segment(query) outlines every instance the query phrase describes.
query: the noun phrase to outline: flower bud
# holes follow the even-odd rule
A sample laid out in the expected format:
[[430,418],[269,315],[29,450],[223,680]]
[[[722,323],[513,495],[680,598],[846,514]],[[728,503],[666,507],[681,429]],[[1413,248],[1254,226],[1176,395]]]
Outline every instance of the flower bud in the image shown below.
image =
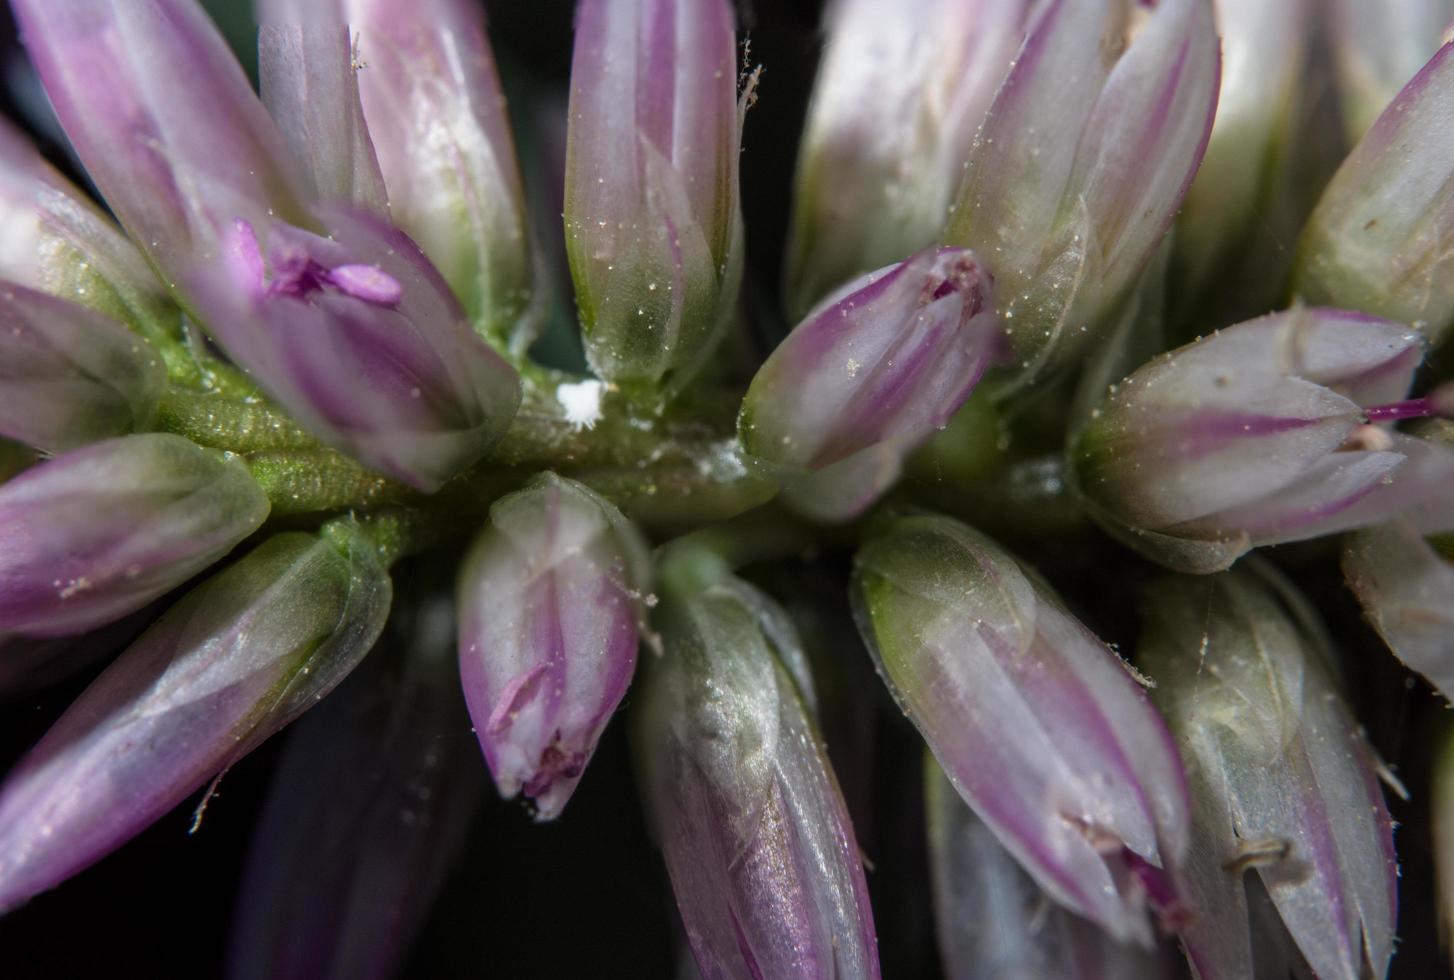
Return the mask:
[[1171,980],[1176,961],[1159,949],[1153,953],[1117,942],[1090,923],[1054,905],[962,799],[930,755],[925,764],[925,794],[931,883],[933,887],[939,945],[948,980],[1032,980],[1049,977],[1058,980]]
[[1366,619],[1390,649],[1406,666],[1422,674],[1448,700],[1454,693],[1454,564],[1407,521],[1397,520],[1349,535],[1344,544],[1342,567],[1348,584],[1361,603]]
[[930,247],[902,262],[856,281],[828,298],[779,345],[755,376],[743,404],[738,426],[745,452],[779,472],[792,489],[792,503],[815,516],[830,519],[856,516],[896,479],[902,458],[942,427],[968,397],[1000,347],[987,277],[973,254],[961,249]]
[[859,853],[841,793],[793,678],[774,653],[774,639],[763,631],[757,605],[743,599],[754,592],[747,584],[731,580],[712,583],[669,599],[661,613],[663,653],[651,663],[642,700],[638,745],[645,795],[697,966],[705,980],[764,977],[879,978],[875,933]]
[[734,96],[737,74],[732,10],[726,0],[582,0],[577,10],[576,43],[571,75],[565,205],[566,240],[588,359],[595,372],[610,381],[680,389],[711,354],[734,310],[741,277],[742,236],[738,196],[738,164],[741,122]]
[[801,317],[830,290],[864,273],[891,263],[936,241],[978,128],[1022,40],[1028,0],[915,0],[905,5],[890,5],[881,0],[836,0],[827,13],[827,46],[814,88],[798,162],[794,193],[795,208],[787,274],[791,315]]
[[359,69],[351,26],[346,21],[341,0],[254,0],[260,23],[258,39],[260,88],[263,101],[295,158],[302,163],[310,198],[341,204],[351,204],[387,217],[389,202],[360,99]]
[[154,415],[167,378],[165,368],[148,343],[116,322],[85,307],[0,280],[0,433],[51,453],[148,427]]
[[1147,907],[1172,924],[1184,914],[1175,879],[1187,845],[1186,784],[1170,736],[1131,674],[1114,653],[1064,610],[1041,582],[986,538],[948,518],[926,515],[895,519],[861,547],[856,557],[852,596],[858,625],[894,698],[921,733],[958,792],[1035,881],[1060,905],[1094,922],[1118,941],[1151,944]]
[[77,873],[130,839],[321,699],[357,664],[378,636],[388,612],[391,583],[365,540],[345,527],[328,536],[279,534],[187,594],[96,679],[0,784],[0,909],[9,909]]
[[75,450],[30,469],[0,487],[0,624],[0,631],[48,636],[81,634],[142,607],[217,561],[260,526],[269,513],[268,499],[239,460],[200,448],[177,435],[147,434],[121,437]]
[[1454,21],[1454,0],[1331,0],[1328,20],[1340,88],[1339,99],[1349,143],[1358,142],[1398,93],[1440,47]]
[[1244,322],[1155,359],[1109,390],[1071,451],[1075,478],[1095,517],[1132,547],[1169,566],[1187,572],[1218,571],[1257,545],[1309,538],[1381,521],[1434,491],[1454,473],[1449,451],[1369,424],[1419,409],[1420,401],[1400,402],[1422,357],[1418,337],[1402,326],[1336,310],[1302,309]]
[[980,131],[944,235],[946,242],[971,248],[991,263],[1020,382],[1071,364],[1143,268],[1171,222],[1207,145],[1218,89],[1219,51],[1210,0],[1161,0],[1149,13],[1129,0],[1053,0],[1039,5],[1025,42]]
[[1449,194],[1454,175],[1454,43],[1443,47],[1397,96],[1338,169],[1311,215],[1298,247],[1293,289],[1306,302],[1339,306],[1407,323],[1437,344],[1454,320],[1454,254],[1443,244],[1454,232],[1454,207]]
[[581,484],[546,473],[524,490],[495,502],[490,520],[465,559],[459,579],[460,669],[466,698],[480,744],[499,791],[507,798],[524,792],[543,821],[557,817],[575,789],[605,727],[622,698],[635,670],[642,602],[651,582],[646,546],[635,528],[609,503]]
[[1312,0],[1216,0],[1215,6],[1222,43],[1223,67],[1214,123],[1205,155],[1179,212],[1173,244],[1176,264],[1188,289],[1206,289],[1233,251],[1243,249],[1254,226],[1267,221],[1268,205],[1281,191],[1289,142],[1293,140],[1312,27]]
[[453,615],[448,602],[430,601],[395,613],[381,646],[324,703],[299,722],[288,739],[253,841],[232,936],[229,977],[233,980],[383,980],[394,977],[457,853],[483,793],[484,779],[468,728],[454,660]]
[[51,167],[22,135],[0,122],[0,278],[92,309],[131,326],[149,338],[174,329],[178,317],[158,280],[134,245],[85,195]]
[[1203,579],[1167,579],[1152,589],[1146,605],[1148,621],[1139,648],[1144,667],[1158,682],[1154,694],[1180,744],[1194,791],[1193,843],[1185,877],[1199,908],[1181,935],[1191,961],[1204,980],[1239,980],[1252,974],[1244,873],[1255,871],[1289,934],[1318,978],[1383,977],[1393,947],[1397,874],[1390,818],[1380,793],[1372,754],[1321,661],[1328,651],[1311,615],[1288,586],[1258,566],[1258,572],[1238,571]]
[[[519,401],[518,376],[470,331],[449,289],[413,243],[379,216],[356,212],[320,197],[320,170],[349,164],[316,162],[306,180],[221,37],[193,0],[160,0],[140,6],[82,0],[16,0],[14,6],[31,54],[69,137],[121,221],[209,334],[309,431],[375,468],[428,492],[476,459],[502,434]],[[315,116],[299,96],[289,126],[339,125],[334,115]],[[339,152],[356,144],[347,132],[336,140],[318,138],[319,153]],[[309,78],[307,67],[290,77],[294,82]]]
[[392,217],[422,248],[454,291],[470,321],[485,334],[519,351],[532,339],[526,311],[531,302],[532,272],[522,187],[504,101],[477,4],[464,0],[426,0],[405,4],[384,0],[343,0],[351,28],[358,33],[359,56],[366,67],[357,74],[365,114],[388,191]]

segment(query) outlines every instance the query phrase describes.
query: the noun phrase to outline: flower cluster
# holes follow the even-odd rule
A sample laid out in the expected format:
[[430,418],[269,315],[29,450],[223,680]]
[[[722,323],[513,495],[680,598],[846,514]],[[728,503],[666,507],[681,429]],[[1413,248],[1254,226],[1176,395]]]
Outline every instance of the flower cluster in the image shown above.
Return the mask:
[[[770,91],[728,0],[576,0],[569,86],[521,86],[512,116],[476,0],[257,0],[257,87],[199,0],[9,0],[26,53],[95,200],[8,127],[0,129],[0,697],[15,705],[67,680],[80,692],[0,779],[0,912],[11,918],[187,803],[196,829],[226,773],[334,692],[289,734],[240,889],[229,966],[234,977],[390,977],[400,970],[490,798],[567,827],[594,785],[632,780],[678,914],[676,959],[705,978],[872,978],[912,973],[915,903],[932,903],[940,964],[949,977],[1386,977],[1399,938],[1416,974],[1432,969],[1432,939],[1399,929],[1398,905],[1454,892],[1454,756],[1377,740],[1394,690],[1400,725],[1454,697],[1454,367],[1441,347],[1454,322],[1454,1],[1436,0],[830,0],[795,173],[782,169],[781,286],[746,249],[749,228],[775,226],[743,193],[743,131]],[[1417,813],[1399,848],[1438,856],[1400,881],[1393,827]],[[1402,786],[1378,751],[1405,752],[1415,779]]]

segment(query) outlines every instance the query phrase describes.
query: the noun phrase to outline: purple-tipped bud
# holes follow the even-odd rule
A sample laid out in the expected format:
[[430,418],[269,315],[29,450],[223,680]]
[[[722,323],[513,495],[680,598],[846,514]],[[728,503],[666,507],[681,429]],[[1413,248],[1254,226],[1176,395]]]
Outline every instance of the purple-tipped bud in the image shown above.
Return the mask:
[[166,370],[149,343],[112,319],[85,307],[0,280],[0,433],[42,450],[56,452],[148,427],[153,417],[166,382]]
[[532,326],[526,316],[531,300],[532,269],[521,183],[505,106],[477,3],[466,0],[421,0],[404,4],[389,0],[343,0],[351,29],[357,33],[359,92],[389,196],[392,218],[417,242],[450,285],[475,327],[518,351],[531,340]]
[[1447,448],[1401,435],[1375,423],[1441,409],[1428,399],[1402,400],[1422,355],[1419,338],[1405,327],[1360,315],[1325,309],[1303,309],[1244,322],[1153,360],[1109,391],[1074,445],[1072,462],[1078,485],[1098,520],[1146,555],[1178,570],[1201,573],[1224,569],[1253,546],[1314,537],[1385,520],[1435,491],[1454,474],[1454,457]]
[[1454,0],[1331,0],[1328,20],[1339,79],[1339,102],[1350,144],[1361,138],[1398,93],[1447,39],[1448,28],[1454,24]]
[[277,535],[185,596],[94,681],[0,785],[0,909],[8,909],[65,880],[129,840],[321,699],[359,662],[381,631],[390,604],[390,582],[368,543],[345,527],[325,537],[294,533]]
[[380,647],[324,704],[301,720],[290,736],[253,841],[231,941],[229,980],[387,980],[395,975],[457,853],[486,786],[460,695],[454,656],[452,610],[447,602],[431,601],[395,615]]
[[860,856],[843,799],[795,681],[775,652],[776,640],[763,630],[761,608],[750,585],[729,578],[669,599],[661,615],[663,652],[649,667],[637,747],[644,777],[644,792],[692,951],[703,980],[793,977],[808,980],[860,980],[880,977],[876,940]]
[[1407,84],[1342,164],[1324,192],[1305,229],[1298,250],[1294,289],[1307,302],[1344,307],[1407,323],[1437,343],[1454,322],[1454,253],[1444,244],[1454,233],[1454,44],[1447,45]]
[[111,318],[142,328],[175,322],[176,314],[154,274],[126,235],[81,192],[44,161],[31,143],[6,125],[0,123],[0,278],[94,309]]
[[75,450],[35,467],[0,486],[0,633],[67,635],[83,633],[138,609],[216,562],[263,523],[269,512],[269,500],[241,462],[173,435],[149,434],[122,437]]
[[1147,601],[1148,623],[1139,648],[1144,667],[1156,679],[1154,694],[1179,742],[1194,792],[1193,844],[1185,878],[1198,910],[1181,935],[1189,958],[1203,980],[1239,980],[1252,975],[1245,874],[1255,872],[1313,974],[1326,980],[1383,977],[1393,948],[1397,874],[1390,819],[1379,789],[1374,760],[1358,726],[1326,671],[1324,641],[1300,600],[1287,585],[1259,569],[1200,579],[1168,579],[1152,590]]
[[1022,40],[1028,0],[914,0],[905,4],[887,4],[882,0],[836,0],[827,14],[827,47],[815,86],[798,161],[794,195],[795,210],[788,271],[790,312],[800,318],[831,290],[863,273],[882,267],[937,240],[975,134]]
[[1165,923],[1175,923],[1185,914],[1175,879],[1187,845],[1186,783],[1170,736],[1131,673],[1111,651],[1063,608],[1043,584],[987,538],[948,518],[926,515],[895,519],[858,550],[852,594],[856,618],[891,693],[924,738],[959,793],[1011,854],[1056,902],[1103,927],[1113,938],[1149,946],[1152,936],[1148,907]]
[[[377,215],[358,213],[325,198],[320,162],[306,179],[218,32],[193,0],[159,0],[138,6],[107,0],[14,0],[27,46],[73,144],[117,215],[188,308],[219,344],[307,429],[369,465],[429,491],[482,454],[503,432],[519,401],[516,374],[471,332],[447,286],[413,243]],[[358,134],[333,115],[318,118],[295,92],[289,126],[342,128],[338,140],[318,140],[320,153],[352,146]],[[273,77],[306,82],[315,52],[309,48],[298,72]],[[353,82],[331,76],[339,95]]]
[[460,670],[466,699],[488,766],[503,797],[525,793],[542,821],[557,817],[572,794],[604,728],[623,697],[635,669],[643,604],[650,585],[648,553],[639,532],[609,503],[581,484],[546,473],[525,489],[493,504],[488,524],[465,559],[458,584]]
[[1200,162],[1211,128],[1218,87],[1220,53],[1210,0],[1160,0],[1150,12],[1130,0],[1051,0],[1040,5],[1025,42],[980,132],[944,235],[947,242],[972,248],[991,262],[1020,381],[1072,363],[1148,261],[1170,223]]
[[1365,617],[1395,655],[1407,666],[1419,672],[1447,698],[1454,698],[1454,564],[1407,521],[1399,520],[1353,533],[1346,539],[1341,563],[1348,584],[1361,603]]
[[1254,224],[1267,221],[1268,199],[1282,189],[1279,180],[1288,142],[1292,141],[1312,28],[1312,0],[1214,0],[1221,39],[1223,66],[1215,118],[1205,156],[1180,210],[1174,239],[1175,261],[1190,286],[1203,287],[1232,250],[1242,246]]
[[741,276],[741,227],[738,197],[739,113],[735,98],[737,70],[733,14],[727,0],[582,0],[578,8],[570,100],[565,205],[566,240],[588,358],[594,370],[606,380],[680,388],[711,354],[734,309]]
[[1115,941],[1096,926],[1056,906],[996,839],[994,834],[966,805],[931,755],[926,758],[925,795],[930,876],[934,894],[937,935],[946,978],[953,980],[1150,980],[1174,978],[1176,960],[1162,949],[1151,952]]
[[929,247],[903,262],[857,280],[828,298],[781,343],[754,377],[742,407],[738,428],[745,452],[777,471],[791,488],[793,504],[819,518],[838,519],[859,514],[897,477],[901,458],[942,428],[967,398],[1001,346],[988,277],[972,253],[961,249]]

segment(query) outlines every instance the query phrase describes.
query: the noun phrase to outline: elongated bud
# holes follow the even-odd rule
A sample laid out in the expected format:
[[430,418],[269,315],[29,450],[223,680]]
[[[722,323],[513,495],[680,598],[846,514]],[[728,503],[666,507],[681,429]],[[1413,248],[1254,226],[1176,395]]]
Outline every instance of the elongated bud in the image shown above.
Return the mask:
[[1454,0],[1332,0],[1329,6],[1332,48],[1339,78],[1339,101],[1349,142],[1357,142],[1402,89],[1448,38],[1447,33],[1454,20]]
[[477,4],[464,0],[423,0],[405,5],[389,0],[343,0],[351,29],[356,32],[361,63],[357,76],[365,114],[388,191],[393,220],[418,243],[450,285],[476,329],[519,352],[532,340],[533,328],[527,317],[532,288],[532,270],[522,187],[504,101]]
[[1431,809],[1433,821],[1433,838],[1440,918],[1443,930],[1454,928],[1454,734],[1446,731],[1435,757]]
[[637,748],[644,776],[644,792],[697,966],[705,980],[765,977],[876,978],[880,975],[874,929],[860,857],[841,793],[793,679],[774,652],[774,641],[763,630],[751,587],[730,578],[673,596],[661,610],[663,653],[649,667]]
[[[327,200],[317,160],[306,180],[224,42],[194,0],[160,0],[140,6],[89,0],[18,0],[13,4],[29,49],[67,133],[122,223],[211,336],[306,428],[331,444],[420,489],[431,490],[483,453],[503,432],[519,401],[518,377],[468,327],[449,289],[415,245],[383,219]],[[287,122],[307,134],[311,125],[338,124],[336,116],[317,116],[296,92]],[[273,78],[306,82],[315,51],[295,51],[309,63]],[[316,149],[324,154],[354,147],[352,137],[327,142],[319,135]],[[350,75],[334,86],[340,92],[353,81]]]
[[466,558],[459,577],[460,667],[465,695],[487,763],[503,797],[522,793],[532,801],[541,820],[557,817],[574,790],[604,728],[623,697],[635,669],[642,605],[650,584],[648,554],[638,531],[608,502],[580,484],[546,473],[523,491],[499,500],[491,509],[490,521]]
[[815,85],[797,167],[794,192],[795,208],[788,267],[790,311],[795,318],[805,315],[832,288],[931,244],[938,236],[978,128],[1022,40],[1028,0],[917,0],[901,6],[878,0],[837,0],[826,13],[827,47]]
[[1384,975],[1393,946],[1397,875],[1390,819],[1380,792],[1373,757],[1321,660],[1328,653],[1308,611],[1288,586],[1259,567],[1202,579],[1167,579],[1148,593],[1146,629],[1139,648],[1143,663],[1158,683],[1153,693],[1178,739],[1194,791],[1193,856],[1185,875],[1200,911],[1181,935],[1191,961],[1205,980],[1251,976],[1251,952],[1243,874],[1257,874],[1284,925],[1316,976],[1346,980]]
[[56,452],[148,427],[154,415],[166,380],[166,369],[149,344],[120,324],[85,307],[0,280],[0,433],[45,451]]
[[1174,977],[1175,960],[1160,950],[1151,952],[1116,942],[1091,923],[1053,905],[1043,890],[1027,875],[962,799],[931,755],[926,757],[925,790],[930,872],[941,956],[948,980],[1029,980],[1054,977],[1058,980],[1149,980]]
[[236,980],[382,980],[394,976],[455,857],[486,786],[460,696],[453,651],[453,614],[448,602],[433,601],[395,615],[380,647],[326,702],[299,722],[289,738],[253,841],[232,937],[229,977]]
[[780,474],[793,491],[792,502],[812,515],[834,520],[862,512],[897,476],[902,458],[942,427],[968,397],[1000,347],[988,278],[973,254],[961,249],[930,247],[903,262],[860,279],[827,299],[780,344],[755,376],[743,404],[738,427],[745,451]]
[[0,278],[76,303],[131,326],[146,337],[172,336],[178,316],[151,268],[121,230],[82,193],[48,164],[26,138],[0,123],[0,242]]
[[737,74],[732,10],[726,0],[583,0],[578,7],[570,99],[565,206],[566,240],[588,357],[594,370],[607,380],[679,389],[711,353],[733,311],[741,278],[741,226],[738,197],[739,113],[734,99]]
[[1436,539],[1445,552],[1432,545],[1407,521],[1397,520],[1347,536],[1341,562],[1347,582],[1362,606],[1365,617],[1395,655],[1407,666],[1419,672],[1448,699],[1454,694],[1454,567],[1447,556],[1447,539]]
[[1340,306],[1407,323],[1437,344],[1454,321],[1454,257],[1442,243],[1454,230],[1454,43],[1443,47],[1400,93],[1345,160],[1322,195],[1299,244],[1294,289],[1306,302]]
[[302,163],[310,198],[349,204],[387,216],[389,199],[360,101],[359,66],[355,58],[353,29],[347,22],[341,0],[253,0],[259,22],[259,65],[261,97],[296,159]]
[[1053,0],[1040,5],[1026,40],[980,132],[943,237],[948,243],[970,247],[990,261],[1002,302],[1004,324],[1016,356],[1016,376],[1023,381],[1072,362],[1143,268],[1167,229],[1201,159],[1212,124],[1219,79],[1219,53],[1210,0],[1161,0],[1149,14],[1128,0]]
[[1299,98],[1312,28],[1312,0],[1214,0],[1218,28],[1221,35],[1223,66],[1215,118],[1206,152],[1179,213],[1174,240],[1175,262],[1189,288],[1205,288],[1231,251],[1243,247],[1255,223],[1267,221],[1268,203],[1281,195],[1289,141],[1295,138]]
[[390,582],[368,543],[345,526],[326,537],[293,533],[278,535],[190,592],[97,678],[0,785],[0,909],[9,908],[65,880],[129,840],[327,694],[362,658],[381,631],[390,602]]
[[1046,587],[988,539],[950,519],[928,515],[895,519],[857,552],[852,595],[858,625],[894,698],[920,731],[954,786],[1001,843],[1056,902],[1099,925],[1118,941],[1152,942],[1147,907],[1169,924],[1185,915],[1174,878],[1187,844],[1187,787],[1169,733],[1130,673],[1116,655],[1062,608]]
[[1079,488],[1104,526],[1150,557],[1184,572],[1222,570],[1253,546],[1318,536],[1381,521],[1436,492],[1450,476],[1454,458],[1442,447],[1388,431],[1372,423],[1444,410],[1429,399],[1402,400],[1422,355],[1418,337],[1405,327],[1356,314],[1324,309],[1303,309],[1244,322],[1153,360],[1109,391],[1073,448],[1073,467]]
[[216,562],[260,526],[269,513],[268,499],[239,461],[199,447],[178,436],[146,433],[109,440],[55,457],[0,486],[0,631],[52,636],[82,633],[132,612]]

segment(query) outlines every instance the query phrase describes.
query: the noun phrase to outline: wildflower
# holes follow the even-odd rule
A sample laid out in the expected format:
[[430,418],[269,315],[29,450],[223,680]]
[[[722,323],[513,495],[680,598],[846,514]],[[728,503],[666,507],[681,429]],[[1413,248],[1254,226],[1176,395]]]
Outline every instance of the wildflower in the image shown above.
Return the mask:
[[1003,326],[1016,354],[1013,377],[1023,383],[1072,363],[1143,269],[1173,218],[1206,147],[1216,103],[1219,72],[1218,45],[1210,0],[1161,0],[1148,15],[1137,17],[1129,0],[1053,0],[1038,7],[1023,46],[980,131],[942,238],[945,243],[971,248],[989,264],[1001,298]]
[[501,794],[510,798],[522,792],[533,801],[540,819],[556,818],[573,792],[601,734],[623,696],[634,672],[644,600],[650,588],[649,561],[639,533],[611,504],[580,484],[547,473],[525,489],[494,503],[489,522],[466,558],[459,577],[461,679],[480,743]]
[[584,0],[578,5],[572,78],[565,194],[566,241],[587,354],[593,369],[608,381],[679,391],[711,354],[734,311],[741,275],[742,249],[737,167],[741,120],[734,96],[737,76],[732,13],[726,0]]
[[999,346],[988,278],[973,254],[960,249],[930,247],[904,261],[850,283],[828,298],[784,340],[758,371],[743,402],[738,428],[745,451],[781,474],[794,504],[815,516],[830,519],[854,516],[868,506],[897,477],[902,457],[948,423],[993,360]]
[[853,605],[861,631],[894,698],[921,733],[955,788],[1000,842],[1056,902],[1102,927],[1114,940],[1150,944],[1149,909],[1173,924],[1185,914],[1175,877],[1187,847],[1187,789],[1170,735],[1130,673],[1111,651],[1063,609],[1046,587],[991,541],[949,518],[926,515],[893,519],[861,547],[855,559]]
[[134,836],[319,700],[353,668],[377,638],[389,609],[390,583],[368,544],[346,525],[326,537],[289,532],[271,537],[243,559],[189,592],[98,677],[0,784],[0,909],[8,909],[72,876]]
[[1243,874],[1258,876],[1282,922],[1316,977],[1351,979],[1384,975],[1393,949],[1397,876],[1391,822],[1380,793],[1372,754],[1321,661],[1328,654],[1324,639],[1310,628],[1311,616],[1288,586],[1260,571],[1236,571],[1207,579],[1167,579],[1153,589],[1146,604],[1148,624],[1138,649],[1144,667],[1158,681],[1154,694],[1178,739],[1193,790],[1193,840],[1185,878],[1199,910],[1182,935],[1189,959],[1204,979],[1252,976],[1252,951]]
[[1403,400],[1422,355],[1419,338],[1405,327],[1357,314],[1325,309],[1302,309],[1241,323],[1154,360],[1111,389],[1073,447],[1073,465],[1080,489],[1103,525],[1149,556],[1181,571],[1202,572],[1224,569],[1252,547],[1319,536],[1380,521],[1434,493],[1454,463],[1446,448],[1379,427],[1383,422],[1445,411],[1434,399]]

